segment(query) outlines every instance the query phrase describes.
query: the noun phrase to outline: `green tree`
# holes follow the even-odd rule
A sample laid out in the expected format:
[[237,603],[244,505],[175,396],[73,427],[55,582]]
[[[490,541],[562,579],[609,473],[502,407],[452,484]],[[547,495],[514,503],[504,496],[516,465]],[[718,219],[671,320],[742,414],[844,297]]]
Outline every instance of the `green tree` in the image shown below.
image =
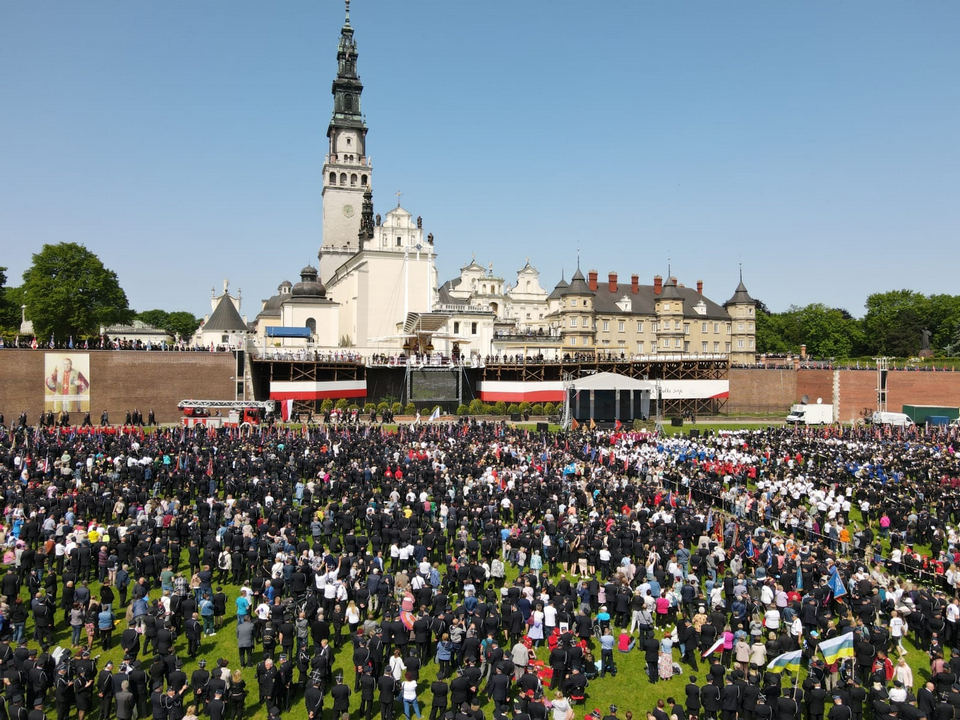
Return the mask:
[[6,273],[7,267],[0,267],[0,328],[15,329],[19,327],[20,319],[20,309],[19,304],[16,304],[11,297],[11,289],[6,287],[7,277]]
[[807,354],[814,357],[848,358],[854,355],[854,350],[860,346],[862,338],[858,323],[845,311],[815,303],[801,308],[790,308],[794,313],[801,343],[807,345]]
[[914,291],[905,289],[871,294],[865,302],[866,312],[863,321],[863,328],[867,353],[891,356],[912,356],[919,350],[921,333],[928,320],[928,299],[923,295]]
[[165,330],[175,337],[187,338],[193,335],[201,321],[190,313],[183,311],[168,312],[160,309],[154,309],[137,313],[136,319],[151,326]]
[[97,334],[101,325],[132,322],[133,313],[129,308],[126,294],[120,286],[115,272],[106,268],[97,256],[81,245],[74,243],[60,243],[56,245],[44,245],[40,252],[33,255],[33,265],[23,274],[25,301],[37,335],[43,338],[53,336],[64,339],[71,335],[79,337]]

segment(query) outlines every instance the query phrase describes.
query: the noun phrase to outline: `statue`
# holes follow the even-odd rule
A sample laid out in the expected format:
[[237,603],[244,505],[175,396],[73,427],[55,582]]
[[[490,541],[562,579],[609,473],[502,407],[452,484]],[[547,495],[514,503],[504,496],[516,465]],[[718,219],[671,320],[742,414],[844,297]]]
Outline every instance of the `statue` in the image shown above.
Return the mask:
[[381,226],[381,216],[378,212],[378,214],[376,214],[376,225],[377,227]]
[[416,222],[417,229],[422,229],[422,217],[418,215]]
[[921,351],[926,350],[930,350],[930,339],[932,334],[929,329],[924,328],[921,333],[921,343],[920,347]]
[[430,245],[434,245],[434,235],[430,232],[427,237],[427,240]]

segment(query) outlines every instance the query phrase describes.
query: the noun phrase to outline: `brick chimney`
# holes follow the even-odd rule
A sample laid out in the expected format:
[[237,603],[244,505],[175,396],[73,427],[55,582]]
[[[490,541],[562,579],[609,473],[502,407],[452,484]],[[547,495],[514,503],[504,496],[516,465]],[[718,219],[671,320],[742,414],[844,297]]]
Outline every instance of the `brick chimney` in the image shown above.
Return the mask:
[[631,276],[631,294],[639,294],[639,276],[635,274]]
[[608,276],[608,285],[610,293],[616,293],[618,290],[618,275],[614,272],[610,272]]
[[696,287],[697,293],[701,295],[703,294],[703,281],[701,280],[697,280]]
[[658,296],[662,293],[663,280],[660,275],[655,275],[653,280],[654,286],[654,294]]
[[598,289],[598,272],[596,271],[592,270],[588,272],[588,283],[589,287],[592,292],[596,292]]

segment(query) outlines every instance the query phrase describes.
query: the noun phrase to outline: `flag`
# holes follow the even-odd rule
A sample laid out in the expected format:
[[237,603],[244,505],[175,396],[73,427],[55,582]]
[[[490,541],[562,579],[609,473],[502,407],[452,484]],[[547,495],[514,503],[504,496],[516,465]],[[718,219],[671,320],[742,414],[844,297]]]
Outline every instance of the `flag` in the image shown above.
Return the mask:
[[69,336],[68,348],[70,349],[74,349],[74,345],[72,337],[72,335]]
[[592,430],[596,429],[596,424],[593,418],[591,418],[590,421],[590,429]]
[[440,418],[441,412],[440,408],[438,405],[433,411],[429,419],[430,423]]
[[802,650],[795,651],[782,654],[773,659],[767,666],[767,670],[775,673],[779,673],[786,669],[795,672],[799,671],[801,664]]
[[31,348],[34,349],[38,349],[38,343],[36,337],[34,337],[31,343]]
[[844,584],[838,573],[836,566],[832,566],[828,584],[835,598],[839,599],[840,598],[847,594]]
[[575,430],[579,427],[580,423],[574,418],[572,418],[571,421],[571,430]]
[[803,579],[801,566],[798,562],[797,570],[796,581],[795,585],[797,590],[803,590]]
[[212,454],[208,461],[207,470],[206,468],[206,473],[208,477],[213,477],[214,473],[214,462]]
[[713,512],[712,508],[708,511],[708,516],[706,522],[706,531],[709,533],[713,526]]
[[853,633],[845,633],[835,638],[827,640],[821,640],[817,648],[823,655],[828,665],[834,664],[840,659],[854,656],[854,646]]
[[615,422],[615,430],[618,431],[622,428],[622,424],[620,420],[618,418]]
[[705,658],[723,647],[724,641],[723,634],[721,634],[716,641],[711,647],[706,650],[702,651],[702,657]]
[[292,415],[293,403],[293,399],[286,399],[280,401],[281,411],[281,417],[284,422],[288,421]]
[[564,475],[576,474],[577,468],[575,462],[570,463],[564,467],[563,472]]

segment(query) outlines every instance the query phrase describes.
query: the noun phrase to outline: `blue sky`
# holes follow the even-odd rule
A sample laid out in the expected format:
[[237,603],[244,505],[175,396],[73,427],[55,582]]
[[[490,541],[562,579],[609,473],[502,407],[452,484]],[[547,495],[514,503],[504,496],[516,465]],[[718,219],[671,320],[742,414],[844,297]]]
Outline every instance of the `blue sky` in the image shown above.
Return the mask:
[[[927,293],[955,293],[960,223],[960,3],[887,1],[723,2],[416,1],[353,0],[351,14],[359,49],[376,211],[387,212],[401,189],[404,204],[435,235],[441,279],[449,279],[474,255],[510,280],[529,256],[547,290],[581,258],[582,268],[650,281],[670,264],[680,283],[704,281],[706,295],[721,302],[733,293],[741,260],[748,289],[775,310],[819,301],[861,315],[868,293],[908,287]],[[343,4],[337,0],[105,0],[86,2],[0,1],[0,261],[15,285],[43,243],[82,242],[117,272],[134,308],[208,312],[210,286],[242,287],[245,313],[252,318],[283,278],[296,281],[299,268],[315,261],[321,238],[321,174]]]

